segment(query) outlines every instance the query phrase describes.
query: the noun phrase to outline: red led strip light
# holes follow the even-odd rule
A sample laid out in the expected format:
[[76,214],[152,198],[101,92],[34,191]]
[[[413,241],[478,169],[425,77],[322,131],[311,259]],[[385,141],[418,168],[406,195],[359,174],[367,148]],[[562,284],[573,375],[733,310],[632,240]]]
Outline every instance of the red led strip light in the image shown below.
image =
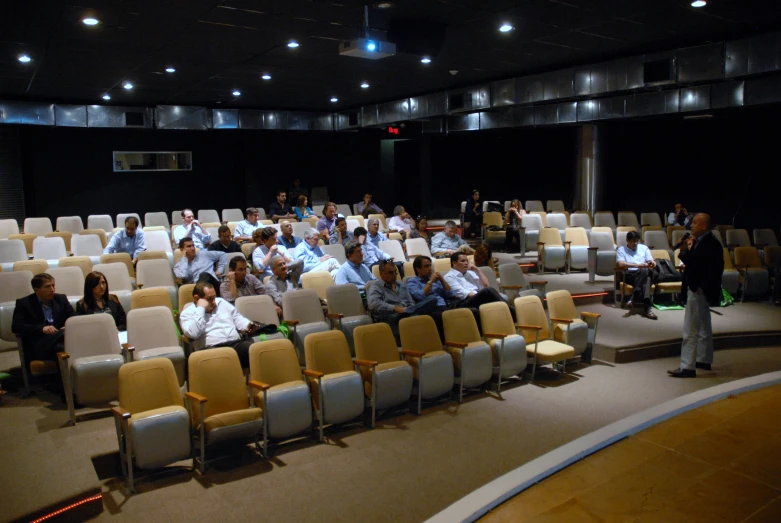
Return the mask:
[[38,523],[49,519],[79,506],[102,498],[102,494],[98,494],[84,499],[49,514],[37,519],[32,521],[31,523]]

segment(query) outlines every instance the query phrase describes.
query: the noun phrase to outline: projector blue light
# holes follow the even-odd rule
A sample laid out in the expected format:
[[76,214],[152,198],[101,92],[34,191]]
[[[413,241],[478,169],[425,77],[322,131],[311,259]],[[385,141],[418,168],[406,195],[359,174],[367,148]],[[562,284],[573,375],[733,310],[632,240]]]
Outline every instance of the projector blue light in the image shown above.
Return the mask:
[[374,42],[372,41],[368,41],[366,45],[366,49],[369,51],[376,51],[377,49],[377,44]]

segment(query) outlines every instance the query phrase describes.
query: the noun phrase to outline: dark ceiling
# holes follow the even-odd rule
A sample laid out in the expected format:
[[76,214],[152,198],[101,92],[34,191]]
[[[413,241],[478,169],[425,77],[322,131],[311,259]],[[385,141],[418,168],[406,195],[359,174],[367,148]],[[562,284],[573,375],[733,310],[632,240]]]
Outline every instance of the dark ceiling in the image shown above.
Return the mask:
[[[112,104],[131,105],[179,104],[236,107],[336,110],[494,80],[637,54],[742,37],[778,28],[781,24],[781,3],[776,0],[710,0],[705,8],[692,8],[688,0],[395,0],[391,9],[370,8],[369,23],[372,29],[387,30],[403,19],[427,20],[444,31],[444,43],[430,65],[420,64],[420,56],[406,53],[376,61],[339,56],[339,42],[357,37],[361,22],[362,0],[85,0],[81,6],[74,0],[5,0],[0,8],[0,98],[82,103],[104,103],[100,96],[109,91]],[[497,30],[504,20],[513,24],[516,30],[505,34]],[[87,15],[102,21],[92,28],[80,22]],[[136,86],[132,91],[123,90],[120,84],[127,79]],[[290,49],[285,45],[291,38],[300,42],[300,48]],[[26,53],[34,60],[25,65],[16,57]],[[163,72],[168,65],[177,68],[174,74]],[[270,81],[260,80],[264,72],[273,75]],[[370,89],[360,89],[362,80],[371,83]],[[242,91],[239,98],[232,97],[232,90]],[[339,97],[339,103],[328,102],[333,95]]]

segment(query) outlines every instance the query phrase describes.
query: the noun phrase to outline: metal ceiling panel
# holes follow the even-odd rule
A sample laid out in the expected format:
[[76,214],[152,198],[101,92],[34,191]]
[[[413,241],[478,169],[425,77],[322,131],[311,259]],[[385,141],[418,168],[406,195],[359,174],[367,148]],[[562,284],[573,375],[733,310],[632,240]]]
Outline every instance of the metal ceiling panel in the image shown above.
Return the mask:
[[[490,84],[484,84],[460,89],[456,89],[447,91],[448,109],[448,113],[455,113],[468,111],[472,111],[480,109],[486,109],[491,107],[491,91]],[[454,99],[460,95],[464,96],[463,97],[461,106],[455,106],[451,105]]]
[[617,97],[609,98],[598,100],[599,104],[598,113],[599,119],[604,119],[623,118],[625,114],[625,103],[626,105],[625,97],[621,96]]
[[744,93],[744,81],[732,81],[724,83],[714,84],[711,87],[711,107],[715,109],[733,107],[739,107],[744,105],[743,99]]
[[573,83],[574,73],[574,69],[570,68],[565,70],[556,71],[543,75],[543,99],[547,101],[563,98],[568,98],[574,95]]
[[468,114],[458,114],[449,116],[447,120],[447,126],[448,132],[465,131],[472,131],[480,129],[480,113],[472,113]]
[[577,102],[566,102],[558,104],[558,124],[573,123],[577,121]]
[[711,108],[711,96],[710,85],[693,87],[680,89],[680,112],[708,110]]
[[781,74],[772,76],[746,80],[745,85],[745,91],[744,96],[746,105],[754,105],[781,102]]
[[287,129],[287,118],[289,113],[284,111],[263,111],[263,129],[270,130],[283,130]]
[[542,125],[553,125],[558,123],[558,104],[552,104],[550,105],[534,106],[534,124],[539,126]]
[[87,107],[87,119],[88,127],[109,128],[127,128],[125,114],[128,113],[144,113],[144,126],[131,126],[136,127],[149,129],[154,128],[154,110],[150,108],[112,106],[91,105]]
[[663,114],[667,113],[666,92],[655,92],[651,93],[640,94],[626,97],[625,117],[639,117]]
[[238,119],[238,127],[241,129],[264,129],[263,116],[263,111],[245,110],[239,110]]
[[311,112],[288,112],[287,117],[286,130],[313,131],[333,131],[333,123],[331,114],[327,114]]
[[212,111],[213,117],[213,129],[237,129],[239,126],[239,113],[238,109],[215,109]]
[[598,111],[599,105],[599,101],[588,100],[577,102],[577,121],[581,122],[590,121],[598,119],[599,115]]
[[533,76],[517,78],[516,82],[517,88],[517,98],[519,103],[531,103],[541,101],[544,99],[544,75],[535,75]]
[[434,118],[430,120],[424,120],[422,123],[422,133],[440,133],[444,132],[443,126],[444,122],[444,118]]
[[377,105],[372,105],[368,106],[361,107],[361,127],[368,127],[373,126],[378,124],[378,109]]
[[83,105],[67,105],[57,104],[55,107],[55,122],[56,126],[65,127],[87,127],[87,108]]
[[[361,111],[351,111],[349,112],[342,112],[334,114],[334,125],[336,130],[340,130],[355,129],[361,127]],[[350,118],[352,115],[354,117],[355,123],[351,125],[350,122]]]
[[162,129],[205,130],[212,128],[212,112],[204,107],[184,106],[160,105],[155,108],[155,112],[157,128]]
[[751,49],[751,39],[749,39],[726,42],[725,47],[725,77],[730,78],[740,76],[747,75],[749,70],[749,57]]
[[505,108],[497,111],[485,112],[480,113],[480,130],[513,127],[517,126],[516,115],[514,111],[515,108]]
[[410,113],[411,119],[427,118],[434,116],[441,116],[447,113],[447,92],[439,92],[421,96],[410,98]]
[[680,49],[676,53],[676,59],[678,75],[678,82],[687,83],[709,80],[714,80],[723,78],[724,72],[724,45],[720,43],[716,44]]
[[591,65],[582,67],[575,68],[574,73],[574,94],[577,96],[592,95],[592,77],[591,75],[592,69]]
[[535,124],[534,113],[534,107],[521,107],[519,108],[514,108],[514,118],[518,126],[532,126]]
[[18,124],[47,125],[51,126],[55,124],[54,104],[36,103],[0,101],[0,123],[7,124]]
[[777,71],[781,66],[781,32],[777,32],[758,36],[751,39],[749,59],[749,74],[759,74]]
[[514,105],[516,102],[516,79],[514,78],[498,81],[491,83],[491,92],[492,106],[497,107],[510,105]]
[[377,105],[378,111],[378,123],[384,124],[410,120],[410,104],[409,99],[405,99]]

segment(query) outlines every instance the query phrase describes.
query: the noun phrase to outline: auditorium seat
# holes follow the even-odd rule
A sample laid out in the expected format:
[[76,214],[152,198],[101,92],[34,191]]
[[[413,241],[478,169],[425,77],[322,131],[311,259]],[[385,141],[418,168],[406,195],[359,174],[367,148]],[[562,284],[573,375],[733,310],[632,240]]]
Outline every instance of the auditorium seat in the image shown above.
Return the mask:
[[[379,268],[379,264],[374,264],[371,268],[372,275],[378,280],[381,280]],[[397,268],[396,273],[396,277],[397,281],[402,281],[402,280],[401,276]],[[448,268],[450,261],[448,257],[447,259],[443,259],[448,262]]]
[[[186,360],[184,351],[180,345],[173,313],[170,306],[153,306],[135,307],[127,313],[127,342],[130,361],[141,361],[156,358],[163,358],[169,360],[173,365],[178,386],[182,387],[185,383]],[[147,291],[143,290],[134,293]]]
[[690,234],[690,232],[684,229],[680,230],[676,230],[672,231],[672,238],[670,244],[672,246],[676,246],[680,242],[684,235],[688,233]]
[[77,267],[82,271],[84,279],[92,270],[93,264],[89,256],[71,256],[69,257],[64,257],[59,260],[59,267]]
[[[136,276],[135,267],[128,253],[112,253],[110,254],[102,254],[99,259],[98,263],[102,264],[119,263],[123,264],[131,281],[131,285],[135,288]],[[93,262],[93,266],[97,264]]]
[[101,229],[107,234],[112,233],[114,226],[113,218],[109,215],[103,215],[89,215],[87,221],[87,229]]
[[340,264],[344,264],[347,260],[344,246],[340,244],[330,244],[321,246],[321,248],[325,254],[330,255],[337,260]]
[[119,406],[111,408],[116,421],[117,436],[122,473],[129,491],[135,493],[134,478],[134,468],[145,469],[156,469],[192,457],[189,415],[183,404],[182,394],[177,385],[175,371],[170,362],[164,359],[157,359],[130,363],[121,367],[118,373],[118,392]]
[[99,263],[104,250],[99,235],[91,234],[82,235],[80,234],[73,237],[71,241],[72,252],[74,256],[89,256],[93,264]]
[[[203,475],[208,463],[205,447],[232,440],[252,440],[258,453],[263,451],[258,437],[263,430],[262,410],[254,405],[249,398],[269,387],[253,380],[246,381],[237,353],[233,348],[222,347],[196,351],[188,358],[189,380],[189,391],[185,394],[189,403],[190,425],[194,435],[195,461]],[[248,387],[251,391],[248,397]]]
[[50,232],[53,232],[52,224],[50,219],[45,217],[33,217],[24,219],[24,234],[34,234],[41,237]]
[[547,214],[548,213],[535,211],[528,214],[539,216],[541,221],[542,225],[543,228],[548,226],[547,223]]
[[382,411],[407,403],[411,397],[413,384],[413,370],[409,362],[400,359],[399,354],[393,334],[390,327],[386,322],[359,326],[354,330],[356,362],[363,381],[365,394],[372,408],[371,426],[374,428],[377,410]]
[[266,437],[264,441],[264,454],[268,458],[268,438],[282,439],[306,432],[312,427],[312,399],[293,346],[289,339],[278,339],[253,344],[249,349],[250,379],[269,387],[253,395],[254,405],[263,410],[264,433]]
[[542,297],[544,294],[547,281],[540,280],[534,281],[527,281],[523,272],[517,263],[508,263],[504,264],[500,264],[498,268],[502,292],[506,293],[508,297],[508,301],[512,301],[518,296],[534,295]]
[[539,239],[537,244],[539,257],[538,262],[538,273],[542,274],[547,269],[557,271],[566,267],[566,251],[560,236],[558,229],[546,227],[539,232]]
[[626,236],[628,232],[632,231],[637,232],[637,228],[633,226],[618,226],[615,231],[615,235],[617,248],[619,247],[626,246]]
[[[167,263],[169,259],[165,251],[150,250],[146,250],[138,253],[138,261],[158,259],[165,260]],[[242,253],[232,253],[237,254],[243,257]]]
[[[271,219],[259,219],[258,222],[259,223],[264,226],[271,226],[275,225]],[[216,225],[213,223],[211,224],[207,224],[211,226],[212,226]],[[220,224],[216,224],[218,227],[219,225]]]
[[77,302],[83,298],[84,294],[84,287],[85,279],[80,267],[71,266],[69,267],[59,267],[51,268],[42,272],[46,272],[55,278],[55,285],[57,294],[65,294],[68,298],[71,305],[75,308]]
[[722,286],[732,297],[736,297],[738,294],[741,276],[739,272],[735,267],[731,256],[727,248],[723,248],[724,260],[724,271],[722,275]]
[[589,241],[587,233],[585,229],[581,227],[568,227],[565,231],[565,245],[567,249],[566,257],[567,259],[567,269],[568,273],[571,269],[584,270],[588,268],[588,257]]
[[752,247],[751,241],[747,229],[730,229],[726,231],[726,247],[729,249],[733,249],[737,247]]
[[641,213],[640,224],[642,227],[649,226],[655,226],[662,227],[663,225],[659,213]]
[[171,227],[168,217],[167,213],[163,212],[149,212],[144,214],[144,228],[152,226],[159,226],[164,227],[165,231],[170,231]]
[[462,403],[464,389],[480,387],[490,380],[493,374],[493,358],[490,346],[480,338],[474,316],[470,309],[454,309],[443,312],[442,319],[444,328],[445,348],[453,360],[455,379],[458,384],[458,391],[457,402]]
[[67,256],[67,252],[65,247],[65,243],[63,239],[59,237],[50,238],[38,237],[33,242],[33,258],[46,260],[49,262],[49,266],[54,267],[58,265],[60,258]]
[[668,242],[666,233],[663,231],[647,231],[644,236],[643,242],[650,250],[659,249],[666,250],[671,258],[672,250]]
[[[489,283],[489,286],[501,294],[503,294],[503,290],[499,283],[497,279],[496,274],[493,268],[488,266],[481,266],[477,268],[485,275],[485,276]],[[405,276],[405,284],[407,279],[407,276]]]
[[713,228],[718,231],[723,239],[726,239],[726,231],[734,229],[734,225],[717,225]]
[[245,218],[245,214],[241,209],[237,208],[233,208],[229,209],[223,209],[221,217],[223,223],[232,222],[242,222]]
[[412,390],[417,391],[417,413],[421,414],[422,400],[433,400],[451,392],[455,381],[452,357],[444,351],[433,317],[426,315],[402,318],[399,323],[399,332],[402,349],[401,353],[413,368],[413,375],[417,383],[417,388]]
[[[348,204],[337,204],[337,214],[340,214],[345,217],[352,214],[352,210]],[[295,202],[291,202],[291,206],[295,207]]]
[[[509,378],[513,376],[519,376],[527,366],[527,350],[524,338],[518,335],[507,302],[493,302],[479,306],[479,310],[484,339],[492,349],[493,374],[497,379],[497,391],[501,392],[501,385]],[[475,340],[476,325],[473,316],[470,311],[471,322],[467,319],[467,315],[462,313],[458,315],[465,323],[464,328],[472,332],[464,338]],[[463,311],[466,309],[454,309],[454,311]]]
[[58,217],[56,221],[56,231],[65,232],[69,232],[73,234],[77,234],[83,230],[84,230],[83,222],[80,216],[69,216],[65,217]]
[[332,276],[329,272],[323,271],[318,272],[306,272],[301,275],[300,282],[302,288],[315,290],[319,298],[324,301],[327,299],[326,292],[327,288],[334,285],[334,281]]
[[118,399],[118,371],[124,362],[114,319],[110,314],[93,314],[71,317],[65,322],[64,352],[58,353],[62,381],[71,425],[76,425],[76,416],[74,400],[81,405],[93,407],[102,406]]
[[153,307],[163,306],[173,313],[173,306],[170,295],[166,288],[160,287],[152,287],[144,289],[137,289],[131,292],[131,310]]
[[138,226],[140,227],[142,223],[139,213],[119,213],[116,218],[116,227],[124,230],[125,224],[125,220],[129,217],[135,217],[138,221]]
[[317,292],[312,289],[302,289],[295,292],[287,292],[282,295],[283,304],[282,306],[284,319],[288,325],[293,327],[292,340],[298,352],[299,359],[301,366],[306,365],[305,358],[304,342],[309,335],[330,330],[330,326],[325,320]]
[[674,244],[673,241],[673,235],[675,231],[682,231],[686,232],[686,227],[684,226],[674,226],[668,225],[666,228],[667,233],[668,237],[668,241],[672,244]]
[[349,283],[338,285],[330,285],[325,289],[328,311],[327,317],[336,322],[336,327],[345,334],[351,354],[355,356],[354,332],[357,327],[373,323],[371,319],[366,312],[360,294],[356,285]]
[[597,211],[594,215],[593,223],[595,227],[608,227],[615,233],[617,227],[613,213],[609,211]]
[[312,228],[316,228],[319,218],[315,217],[310,217],[302,220],[302,223],[309,223],[310,227]]
[[215,223],[219,224],[221,222],[220,217],[218,213],[215,209],[200,209],[197,214],[198,218],[198,222],[202,224],[209,223]]
[[102,263],[93,265],[93,271],[103,273],[107,281],[110,293],[116,295],[119,299],[125,311],[131,310],[131,294],[133,289],[127,267],[124,263]]
[[553,212],[554,213],[563,213],[567,210],[562,200],[548,200],[546,203],[546,209],[549,213]]
[[47,272],[49,269],[49,265],[47,260],[36,259],[32,260],[25,260],[14,262],[12,271],[16,272],[23,271],[30,271],[34,275]]
[[12,234],[20,234],[18,223],[15,219],[2,219],[0,222],[0,239],[5,240]]
[[357,361],[353,363],[344,334],[340,331],[335,331],[313,333],[305,339],[306,363],[305,375],[308,379],[319,426],[319,441],[324,441],[323,431],[325,425],[344,423],[362,415],[364,408],[364,397],[363,382],[360,375],[355,369],[355,364],[365,364],[369,362]]
[[754,244],[757,248],[761,249],[768,246],[773,247],[778,247],[778,241],[775,233],[773,229],[767,228],[761,228],[759,229],[753,229],[753,236]]
[[20,239],[4,239],[0,241],[0,262],[2,265],[2,270],[6,272],[12,271],[14,262],[28,260],[28,253],[24,242]]
[[741,274],[742,278],[742,287],[741,302],[744,302],[746,296],[760,296],[764,298],[769,290],[770,286],[769,270],[763,266],[758,251],[755,247],[736,247],[734,251],[735,263],[736,268]]
[[[345,220],[349,222],[351,220],[358,222],[361,227],[366,228],[366,222],[363,216],[356,215],[345,216]],[[388,227],[384,227],[382,222],[380,222],[380,231],[386,231]],[[350,228],[348,224],[348,230],[353,230],[355,230]]]
[[145,245],[147,250],[152,251],[161,251],[165,252],[170,265],[173,266],[173,250],[171,242],[167,233],[162,231],[150,231],[145,233]]
[[585,229],[588,235],[590,234],[592,227],[592,223],[591,216],[588,214],[580,211],[573,213],[570,217],[570,225],[573,227],[581,227]]
[[567,216],[562,213],[549,213],[546,218],[547,227],[558,229],[562,242],[565,240],[565,232],[568,226]]
[[544,227],[542,220],[539,214],[528,214],[528,213],[522,216],[521,225],[524,229],[524,235],[522,235],[521,248],[521,256],[525,256],[527,248],[531,248],[532,251],[537,251],[537,243],[539,239],[540,230]]
[[310,223],[301,221],[303,222],[292,222],[291,224],[293,229],[292,234],[302,239],[303,240],[305,236],[306,231],[312,227]]
[[[679,294],[682,289],[682,282],[663,282],[655,285],[657,295],[660,293],[667,294]],[[651,249],[651,255],[654,260],[659,259],[666,259],[673,262],[673,260],[669,249]]]
[[415,257],[421,255],[433,258],[428,245],[424,238],[408,238],[405,242],[406,250],[408,258],[412,260]]
[[575,352],[575,357],[580,356],[583,362],[590,363],[592,350],[596,343],[598,321],[601,315],[597,313],[582,311],[578,313],[569,290],[558,290],[547,293],[546,298],[548,310],[553,330],[553,340],[572,346]]
[[38,236],[34,234],[23,233],[17,234],[9,235],[9,240],[19,240],[24,243],[27,254],[31,257],[33,254],[33,246],[34,240],[38,238]]
[[184,284],[179,286],[178,291],[178,306],[176,310],[180,313],[188,303],[193,303],[194,299],[192,294],[195,284],[189,283],[191,284]]
[[57,237],[62,238],[65,244],[66,251],[66,255],[70,255],[72,250],[71,247],[73,235],[71,232],[53,231],[55,232],[47,233],[44,237],[48,238],[52,238]]
[[184,211],[180,210],[175,210],[171,212],[171,229],[183,223],[183,219],[181,213]]
[[517,297],[514,302],[519,331],[526,341],[527,353],[533,357],[532,375],[530,379],[534,380],[538,364],[544,364],[549,363],[555,366],[557,362],[561,362],[561,373],[566,372],[566,360],[574,357],[575,351],[572,346],[556,341],[551,336],[548,319],[543,308],[542,300],[535,296]]
[[102,229],[85,229],[78,234],[82,236],[91,235],[95,235],[99,237],[102,248],[105,249],[108,244],[108,238],[106,232]]
[[715,229],[712,229],[711,232],[714,237],[721,243],[723,247],[726,247],[724,239],[719,231]]
[[403,262],[407,260],[403,250],[401,242],[397,240],[383,240],[377,243],[380,250],[388,254],[397,262]]
[[634,227],[636,231],[640,231],[640,224],[637,217],[636,213],[629,211],[619,211],[617,218],[617,226],[625,226]]
[[604,228],[605,230],[592,229],[589,239],[588,263],[589,277],[589,283],[594,283],[595,279],[595,275],[604,276],[613,276],[616,263],[616,248],[613,235],[608,228]]
[[541,200],[527,200],[524,207],[527,213],[538,212],[545,212],[545,209]]
[[641,238],[645,238],[645,233],[651,231],[663,231],[666,237],[667,235],[666,231],[660,226],[644,225],[643,225],[640,230],[640,234]]
[[161,287],[166,289],[169,294],[173,310],[173,304],[178,301],[177,290],[172,270],[167,260],[154,259],[139,261],[136,266],[136,279],[138,287],[147,289],[153,287]]

